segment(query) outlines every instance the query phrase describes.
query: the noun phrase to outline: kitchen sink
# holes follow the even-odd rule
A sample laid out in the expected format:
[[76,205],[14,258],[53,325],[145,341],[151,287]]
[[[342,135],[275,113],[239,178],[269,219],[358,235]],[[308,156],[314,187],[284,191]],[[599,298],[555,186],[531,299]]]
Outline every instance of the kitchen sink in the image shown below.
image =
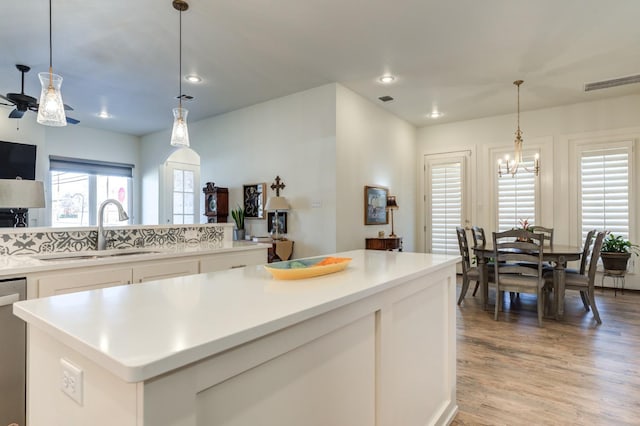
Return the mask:
[[63,253],[53,253],[44,255],[34,256],[34,258],[45,261],[82,260],[86,260],[125,256],[146,254],[161,253],[162,251],[150,249],[119,249],[114,250],[89,252]]

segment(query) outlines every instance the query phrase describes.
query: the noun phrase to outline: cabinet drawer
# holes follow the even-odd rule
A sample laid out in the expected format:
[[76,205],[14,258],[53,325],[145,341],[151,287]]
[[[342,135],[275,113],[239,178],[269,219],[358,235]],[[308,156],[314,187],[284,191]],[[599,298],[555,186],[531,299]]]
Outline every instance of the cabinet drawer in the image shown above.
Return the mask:
[[234,268],[242,267],[250,265],[255,265],[267,263],[267,250],[266,248],[262,250],[252,250],[248,251],[227,253],[204,256],[200,259],[200,272],[202,273],[211,272]]
[[171,260],[138,265],[133,265],[133,283],[139,283],[155,280],[198,274],[199,272],[199,261],[196,259],[188,259],[186,260]]
[[43,297],[75,292],[131,284],[131,267],[124,268],[94,268],[81,271],[67,271],[46,275],[33,277],[36,282],[37,292],[37,297]]

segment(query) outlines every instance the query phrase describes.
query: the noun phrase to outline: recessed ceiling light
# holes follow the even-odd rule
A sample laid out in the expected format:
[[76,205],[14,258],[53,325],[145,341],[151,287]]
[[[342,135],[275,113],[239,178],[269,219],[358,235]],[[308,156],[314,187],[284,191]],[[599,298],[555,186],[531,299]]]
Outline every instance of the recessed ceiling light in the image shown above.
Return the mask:
[[203,79],[199,76],[194,74],[190,74],[185,76],[185,80],[191,83],[200,83],[202,80]]
[[98,116],[98,117],[103,119],[107,119],[112,117],[113,116],[106,111],[102,111],[96,115]]
[[384,84],[389,84],[395,81],[395,77],[391,75],[387,74],[388,75],[384,75],[379,78],[379,81]]
[[442,112],[436,111],[432,111],[431,113],[426,116],[433,119],[434,119],[442,117],[444,115]]

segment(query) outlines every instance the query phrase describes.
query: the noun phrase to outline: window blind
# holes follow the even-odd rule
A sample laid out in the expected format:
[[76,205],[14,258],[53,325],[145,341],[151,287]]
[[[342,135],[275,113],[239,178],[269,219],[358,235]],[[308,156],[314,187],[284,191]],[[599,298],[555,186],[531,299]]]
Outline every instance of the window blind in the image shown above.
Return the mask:
[[620,149],[593,151],[584,151],[581,155],[580,181],[581,207],[581,226],[582,238],[583,240],[590,229],[603,230],[607,230],[617,235],[621,235],[625,238],[629,238],[629,151],[625,148]]
[[50,171],[56,171],[78,173],[83,173],[91,175],[116,176],[131,178],[134,165],[92,160],[88,160],[65,157],[53,156],[49,156],[50,166]]
[[462,224],[462,192],[463,188],[462,163],[457,162],[442,164],[435,164],[431,166],[431,252],[441,254],[459,254],[459,250],[455,228]]
[[498,182],[497,186],[498,190],[498,231],[501,232],[515,228],[520,226],[520,220],[527,220],[530,225],[536,224],[536,178],[535,173],[524,170],[523,166],[533,170],[534,162],[533,158],[520,163],[520,167],[515,176],[507,175],[498,178]]

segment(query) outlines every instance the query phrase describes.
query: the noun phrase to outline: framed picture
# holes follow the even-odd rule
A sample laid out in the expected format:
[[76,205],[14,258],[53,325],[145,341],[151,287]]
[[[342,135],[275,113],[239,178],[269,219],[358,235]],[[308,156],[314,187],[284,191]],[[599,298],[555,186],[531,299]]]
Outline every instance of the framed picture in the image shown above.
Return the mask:
[[[287,234],[287,212],[278,212],[279,230],[280,234]],[[274,218],[275,212],[268,212],[267,215],[268,229],[268,233],[271,233],[274,226],[273,220]]]
[[266,202],[266,183],[261,183],[257,184],[243,185],[243,198],[244,202],[245,218],[260,219],[265,218],[264,209]]
[[386,206],[388,193],[388,189],[383,187],[364,186],[364,217],[365,225],[375,225],[388,224],[388,218]]

